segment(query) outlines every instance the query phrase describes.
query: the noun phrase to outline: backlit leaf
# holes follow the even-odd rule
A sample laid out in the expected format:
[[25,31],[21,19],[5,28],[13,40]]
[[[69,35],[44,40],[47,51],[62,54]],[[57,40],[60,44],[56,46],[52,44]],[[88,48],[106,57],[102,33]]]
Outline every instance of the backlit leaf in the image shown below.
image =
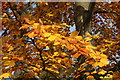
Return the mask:
[[2,78],[6,78],[10,77],[10,73],[2,73],[4,74],[0,75],[1,80]]
[[50,33],[44,33],[43,35],[44,37],[48,37],[52,34]]
[[3,65],[6,65],[12,67],[15,65],[15,62],[11,60],[12,61],[5,61]]
[[28,36],[30,38],[32,38],[36,36],[37,34],[36,35],[33,31],[32,33],[29,33]]
[[81,55],[79,53],[75,53],[73,56],[73,58],[77,58]]

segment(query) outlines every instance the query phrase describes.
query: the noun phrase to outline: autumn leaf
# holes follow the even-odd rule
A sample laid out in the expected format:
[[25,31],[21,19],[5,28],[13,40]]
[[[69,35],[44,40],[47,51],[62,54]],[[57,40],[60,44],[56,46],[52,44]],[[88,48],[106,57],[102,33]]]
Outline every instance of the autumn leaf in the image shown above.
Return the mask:
[[70,37],[74,37],[78,36],[78,31],[73,31],[70,35]]
[[94,39],[100,38],[102,36],[100,35],[96,35],[92,36]]
[[58,56],[60,54],[58,52],[54,52],[54,55],[52,56]]
[[9,57],[3,57],[3,59],[9,59]]
[[59,25],[63,25],[69,27],[71,27],[65,23],[63,23]]
[[39,23],[34,23],[33,25],[33,29],[37,29],[40,25]]
[[43,35],[44,37],[48,37],[52,34],[50,33],[44,33]]
[[15,65],[15,62],[11,60],[12,61],[6,61],[2,64],[5,65],[12,67]]
[[14,49],[11,45],[8,50],[9,51],[13,50]]
[[107,72],[103,70],[102,70],[97,74],[105,74]]
[[90,33],[86,32],[85,34],[90,37],[92,36]]
[[5,78],[7,78],[11,76],[11,74],[9,73],[2,73],[4,74],[0,75],[0,79]]
[[59,42],[54,42],[54,45],[59,45],[61,43]]
[[48,38],[49,41],[53,41],[58,38],[56,37],[58,36],[52,35]]
[[12,60],[16,60],[14,59],[19,60],[23,60],[23,57],[13,57]]
[[24,18],[25,22],[28,23],[31,21],[27,18]]
[[87,37],[86,36],[85,41],[89,41],[93,39],[89,37]]
[[94,78],[94,77],[90,75],[88,76],[86,77],[88,78]]
[[48,13],[46,14],[49,16],[54,16],[54,14]]
[[36,36],[36,35],[38,35],[33,32],[25,34],[28,35],[29,38],[32,38]]
[[86,75],[87,75],[91,74],[88,72],[83,73]]
[[74,77],[77,78],[81,75],[77,75],[77,76]]
[[31,25],[23,24],[22,27],[19,28],[19,30],[24,29],[22,28],[28,29],[30,26]]
[[77,53],[76,52],[73,56],[73,58],[77,58],[82,54]]

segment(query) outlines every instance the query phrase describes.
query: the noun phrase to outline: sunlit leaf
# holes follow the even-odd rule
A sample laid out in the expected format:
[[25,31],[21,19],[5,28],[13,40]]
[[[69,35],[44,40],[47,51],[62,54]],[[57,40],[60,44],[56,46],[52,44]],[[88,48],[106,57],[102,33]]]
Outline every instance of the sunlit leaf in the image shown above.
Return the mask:
[[44,37],[48,37],[52,34],[50,33],[44,33],[43,35]]
[[73,58],[77,58],[81,55],[79,53],[75,53],[73,56]]
[[11,74],[9,73],[2,73],[4,74],[0,75],[1,80],[3,78],[7,78],[11,76]]
[[55,42],[54,45],[59,45],[61,43],[59,42]]
[[33,29],[38,29],[36,28],[40,27],[39,23],[34,23],[33,25]]
[[54,14],[48,13],[46,14],[49,16],[54,16]]
[[28,33],[28,37],[31,38],[35,37],[37,34],[36,35],[33,31],[32,33]]
[[53,41],[58,38],[56,37],[58,36],[52,35],[51,35],[48,39],[48,40]]
[[87,76],[87,78],[95,78],[92,76]]
[[11,60],[12,61],[5,61],[3,65],[6,65],[12,67],[15,65],[15,62]]
[[8,59],[10,57],[3,57],[3,59]]
[[85,41],[89,41],[93,39],[89,37],[87,37],[86,36]]
[[105,74],[107,72],[103,70],[102,70],[97,74]]

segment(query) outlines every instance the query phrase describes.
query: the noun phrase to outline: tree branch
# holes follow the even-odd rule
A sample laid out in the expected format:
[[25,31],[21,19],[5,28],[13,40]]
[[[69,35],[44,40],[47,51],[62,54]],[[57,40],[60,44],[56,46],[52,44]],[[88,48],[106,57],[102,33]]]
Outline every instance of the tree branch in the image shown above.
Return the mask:
[[14,13],[15,18],[19,23],[20,26],[22,26],[20,21],[19,21],[15,12],[14,11],[13,7],[12,7],[10,2],[7,3],[9,4],[11,11],[12,9],[13,15]]
[[31,39],[33,44],[40,53],[40,57],[43,63],[42,62],[43,66],[43,69],[42,69],[44,72],[46,65],[45,67],[45,62],[42,56],[42,49],[39,49],[35,43],[34,39],[30,38]]
[[113,13],[117,15],[118,17],[119,15],[119,14],[115,12],[111,11],[94,11],[93,14],[102,13]]

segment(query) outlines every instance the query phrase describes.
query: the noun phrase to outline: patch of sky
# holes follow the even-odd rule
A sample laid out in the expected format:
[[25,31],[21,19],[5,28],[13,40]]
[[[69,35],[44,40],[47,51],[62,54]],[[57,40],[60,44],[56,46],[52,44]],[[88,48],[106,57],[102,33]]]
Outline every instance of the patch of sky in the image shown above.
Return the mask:
[[72,26],[70,26],[70,32],[68,33],[74,32],[72,31],[76,31],[76,29],[75,24]]

